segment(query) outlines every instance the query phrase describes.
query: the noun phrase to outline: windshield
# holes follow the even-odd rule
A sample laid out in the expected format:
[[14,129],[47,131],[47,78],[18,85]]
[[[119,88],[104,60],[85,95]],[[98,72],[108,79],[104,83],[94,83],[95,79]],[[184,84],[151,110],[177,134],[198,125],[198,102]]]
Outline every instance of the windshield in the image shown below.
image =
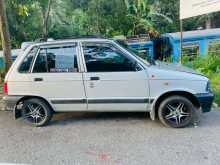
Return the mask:
[[137,55],[139,54],[137,50],[130,48],[126,42],[122,40],[116,40],[115,42],[125,49],[134,56],[140,60],[144,63],[148,65],[150,64],[151,65],[156,65],[155,61],[151,58],[147,56],[145,57],[147,58],[143,58]]

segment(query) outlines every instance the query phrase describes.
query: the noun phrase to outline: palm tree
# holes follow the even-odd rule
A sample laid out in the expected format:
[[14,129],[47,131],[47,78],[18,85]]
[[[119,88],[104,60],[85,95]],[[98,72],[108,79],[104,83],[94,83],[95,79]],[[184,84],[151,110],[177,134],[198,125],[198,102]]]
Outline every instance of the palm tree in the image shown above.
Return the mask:
[[124,0],[126,6],[128,11],[128,16],[130,16],[133,20],[133,34],[136,34],[137,30],[139,27],[143,27],[147,30],[149,31],[153,31],[155,30],[154,27],[153,19],[156,17],[158,17],[166,20],[170,23],[172,23],[172,20],[168,17],[163,14],[159,13],[154,6],[155,5],[150,5],[148,2],[148,0]]
[[7,20],[6,15],[5,1],[4,0],[0,0],[0,31],[1,35],[2,45],[3,50],[5,59],[5,66],[6,72],[7,72],[12,64],[11,53],[11,46],[10,35],[9,33]]

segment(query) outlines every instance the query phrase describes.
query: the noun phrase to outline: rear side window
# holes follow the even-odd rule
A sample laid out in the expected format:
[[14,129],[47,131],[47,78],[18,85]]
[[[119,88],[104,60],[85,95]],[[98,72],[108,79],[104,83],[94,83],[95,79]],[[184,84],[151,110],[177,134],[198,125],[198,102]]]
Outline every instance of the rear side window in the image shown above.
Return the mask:
[[74,72],[78,72],[78,67],[76,50],[76,46],[61,46],[63,47],[58,47],[42,48],[39,53],[36,60],[33,70],[34,73],[48,73],[46,72],[55,73],[63,73]]
[[19,68],[19,72],[22,73],[28,73],[30,71],[32,63],[34,58],[37,53],[38,49],[38,47],[34,47],[28,54],[24,59],[21,64]]

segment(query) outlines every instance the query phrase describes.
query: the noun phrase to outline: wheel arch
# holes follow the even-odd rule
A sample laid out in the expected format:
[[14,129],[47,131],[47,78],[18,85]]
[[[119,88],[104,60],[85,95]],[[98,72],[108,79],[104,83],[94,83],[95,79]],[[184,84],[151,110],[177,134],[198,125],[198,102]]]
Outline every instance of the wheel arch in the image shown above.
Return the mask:
[[31,99],[36,98],[42,100],[50,107],[53,112],[54,110],[54,108],[50,102],[46,99],[42,97],[38,96],[24,96],[22,97],[18,100],[16,104],[15,109],[17,109],[17,106],[24,101],[28,99]]
[[168,97],[177,95],[180,96],[186,97],[188,99],[192,102],[195,107],[199,109],[201,107],[199,102],[195,95],[194,95],[191,93],[190,92],[177,90],[178,91],[171,91],[164,93],[157,98],[154,102],[152,106],[152,109],[150,113],[151,119],[154,120],[158,117],[158,109],[161,102]]

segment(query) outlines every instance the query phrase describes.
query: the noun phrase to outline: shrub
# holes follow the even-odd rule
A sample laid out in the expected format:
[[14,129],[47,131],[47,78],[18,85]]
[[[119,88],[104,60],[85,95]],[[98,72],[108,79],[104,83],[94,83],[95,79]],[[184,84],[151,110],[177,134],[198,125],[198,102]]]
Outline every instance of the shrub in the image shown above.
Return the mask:
[[214,90],[215,94],[215,101],[219,106],[220,104],[220,55],[209,54],[209,55],[202,57],[203,56],[198,57],[191,61],[189,61],[189,57],[183,57],[183,64],[189,67],[193,68],[199,72],[200,72],[207,76],[211,81],[213,90]]

